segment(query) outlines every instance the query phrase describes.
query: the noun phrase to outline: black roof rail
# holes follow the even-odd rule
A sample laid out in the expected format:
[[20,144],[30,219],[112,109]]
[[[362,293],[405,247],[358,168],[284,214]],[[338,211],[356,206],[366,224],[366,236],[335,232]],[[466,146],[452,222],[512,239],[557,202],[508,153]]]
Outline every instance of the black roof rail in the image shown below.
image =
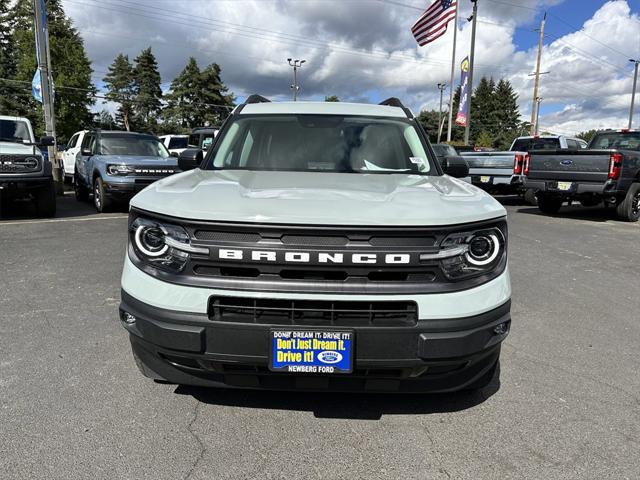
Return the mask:
[[414,118],[414,117],[411,111],[406,107],[403,104],[397,97],[391,97],[379,103],[379,105],[398,107],[402,109],[404,111],[408,118]]
[[260,95],[256,94],[252,94],[246,99],[244,103],[247,104],[265,103],[269,103],[272,102],[268,99]]

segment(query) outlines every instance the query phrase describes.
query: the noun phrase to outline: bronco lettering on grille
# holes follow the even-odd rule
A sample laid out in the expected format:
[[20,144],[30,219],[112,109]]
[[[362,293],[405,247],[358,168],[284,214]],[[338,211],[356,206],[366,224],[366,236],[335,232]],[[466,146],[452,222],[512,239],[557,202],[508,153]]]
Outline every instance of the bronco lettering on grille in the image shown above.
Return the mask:
[[221,248],[213,251],[214,257],[221,260],[239,260],[255,262],[276,263],[274,262],[297,264],[319,263],[320,264],[343,264],[347,263],[358,264],[407,264],[411,263],[411,254],[405,253],[388,253],[384,254],[368,253],[355,253],[321,252],[289,251],[252,250],[230,249]]

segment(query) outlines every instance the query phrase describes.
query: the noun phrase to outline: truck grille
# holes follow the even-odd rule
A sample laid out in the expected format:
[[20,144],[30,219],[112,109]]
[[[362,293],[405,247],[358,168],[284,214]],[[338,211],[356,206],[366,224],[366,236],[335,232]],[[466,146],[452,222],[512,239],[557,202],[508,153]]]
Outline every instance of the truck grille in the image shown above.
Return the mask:
[[209,318],[216,321],[280,325],[353,327],[360,326],[414,326],[417,321],[417,305],[413,302],[367,302],[345,301],[319,301],[263,299],[236,297],[211,297],[209,307]]
[[29,155],[20,155],[2,154],[0,157],[0,173],[30,173],[40,171],[40,160],[37,156]]
[[379,227],[317,226],[184,221],[158,216],[159,220],[182,225],[187,230],[194,246],[207,248],[210,254],[192,254],[181,273],[157,272],[140,264],[133,247],[130,252],[133,261],[146,271],[163,279],[177,284],[232,291],[324,294],[341,295],[392,295],[454,292],[478,286],[500,275],[506,266],[506,260],[492,272],[460,281],[451,280],[444,273],[441,262],[436,259],[421,259],[421,254],[437,253],[442,242],[450,233],[498,226],[506,230],[504,219],[453,226],[429,227]]

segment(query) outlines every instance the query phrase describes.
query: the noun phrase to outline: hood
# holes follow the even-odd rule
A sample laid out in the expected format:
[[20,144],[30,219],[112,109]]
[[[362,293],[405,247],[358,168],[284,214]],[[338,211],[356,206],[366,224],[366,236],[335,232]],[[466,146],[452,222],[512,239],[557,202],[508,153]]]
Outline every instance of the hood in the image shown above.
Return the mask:
[[155,165],[166,166],[178,166],[177,158],[173,157],[162,158],[162,157],[151,156],[147,157],[143,156],[110,155],[99,155],[95,158],[99,158],[105,162],[111,164],[121,164],[147,166]]
[[250,171],[229,170],[221,171],[205,171],[198,169],[171,176],[154,183],[133,198],[130,204],[135,208],[186,219],[218,221],[287,224],[366,226],[404,226],[447,225],[472,222],[506,216],[506,210],[492,197],[470,184],[448,176],[428,176],[397,174],[365,174],[298,172]]
[[41,152],[38,149],[31,145],[26,145],[21,143],[7,142],[0,142],[0,154],[12,154],[25,155],[42,156]]

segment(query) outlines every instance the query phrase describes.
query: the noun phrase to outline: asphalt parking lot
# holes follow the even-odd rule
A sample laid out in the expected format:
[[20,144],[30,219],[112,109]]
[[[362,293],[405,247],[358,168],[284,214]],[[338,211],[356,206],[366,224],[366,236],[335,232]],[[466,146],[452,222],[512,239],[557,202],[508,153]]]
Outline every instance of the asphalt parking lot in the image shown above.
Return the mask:
[[33,220],[23,206],[6,206],[0,226],[1,275],[0,284],[0,478],[131,479],[383,478],[396,479],[562,478],[635,479],[640,475],[640,274],[640,224],[622,224],[601,208],[564,208],[559,217],[548,217],[510,197],[503,199],[510,216],[510,260],[513,288],[513,329],[503,348],[501,381],[476,394],[423,396],[290,393],[195,389],[155,383],[139,375],[131,356],[127,336],[117,318],[119,281],[126,240],[126,212],[96,215],[92,207],[68,196],[60,201],[57,219]]

